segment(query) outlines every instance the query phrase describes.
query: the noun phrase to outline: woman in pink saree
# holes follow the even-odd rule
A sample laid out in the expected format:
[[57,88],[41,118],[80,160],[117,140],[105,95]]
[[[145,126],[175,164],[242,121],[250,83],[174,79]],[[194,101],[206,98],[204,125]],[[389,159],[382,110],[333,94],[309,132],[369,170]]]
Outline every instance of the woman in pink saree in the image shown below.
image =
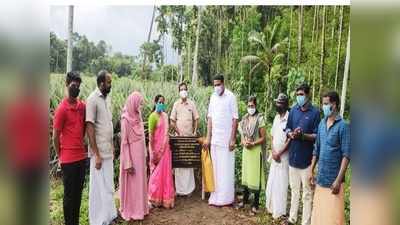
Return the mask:
[[168,129],[169,131],[168,120],[168,116],[165,112],[164,96],[158,94],[155,99],[156,106],[149,117],[149,141],[150,163],[149,195],[149,199],[152,205],[156,207],[174,208],[174,199],[175,195],[172,171],[172,158],[169,144]]
[[119,182],[120,186],[120,212],[123,219],[127,221],[132,220],[143,220],[145,215],[149,214],[148,201],[148,194],[146,160],[146,151],[145,142],[144,127],[141,115],[141,111],[143,104],[143,96],[138,92],[133,92],[128,98],[125,104],[121,118],[121,144],[120,167],[120,178]]

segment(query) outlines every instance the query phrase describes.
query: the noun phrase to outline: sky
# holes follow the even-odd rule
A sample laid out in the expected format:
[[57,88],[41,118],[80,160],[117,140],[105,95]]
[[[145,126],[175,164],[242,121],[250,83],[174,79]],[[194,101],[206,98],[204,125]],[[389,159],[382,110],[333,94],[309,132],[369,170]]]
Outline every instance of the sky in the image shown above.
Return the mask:
[[[74,19],[73,30],[81,35],[85,35],[91,41],[96,43],[103,39],[107,44],[112,46],[112,53],[121,52],[128,55],[138,55],[141,44],[147,40],[153,10],[153,6],[115,6],[99,5],[95,6],[91,5],[79,5],[74,7]],[[67,39],[67,30],[68,6],[50,6],[50,31],[55,32],[58,37],[63,39]],[[177,53],[171,47],[171,39],[169,35],[165,39],[165,48],[164,46],[165,62],[168,64],[176,64],[177,60]],[[156,39],[158,35],[156,23],[154,23],[151,39]]]

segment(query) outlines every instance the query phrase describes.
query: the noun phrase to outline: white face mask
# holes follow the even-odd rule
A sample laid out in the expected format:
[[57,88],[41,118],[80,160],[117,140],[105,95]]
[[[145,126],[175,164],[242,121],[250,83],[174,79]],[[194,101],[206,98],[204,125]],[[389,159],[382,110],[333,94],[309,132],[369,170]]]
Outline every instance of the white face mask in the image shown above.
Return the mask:
[[220,85],[221,86],[216,86],[215,85],[214,90],[217,95],[221,95],[221,94],[223,90],[222,86]]
[[185,90],[183,90],[179,92],[180,97],[183,99],[187,98],[188,94],[189,93]]
[[250,115],[254,115],[256,111],[256,109],[254,108],[247,108],[247,110]]

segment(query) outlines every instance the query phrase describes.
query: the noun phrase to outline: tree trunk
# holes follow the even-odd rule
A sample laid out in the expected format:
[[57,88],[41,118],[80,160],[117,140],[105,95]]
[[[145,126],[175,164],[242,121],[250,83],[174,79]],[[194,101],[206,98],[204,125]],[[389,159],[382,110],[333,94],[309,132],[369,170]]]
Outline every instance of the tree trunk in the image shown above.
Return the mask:
[[311,44],[313,44],[314,40],[314,36],[316,24],[317,11],[317,7],[319,6],[314,6],[314,13],[313,20],[312,33],[312,37]]
[[315,98],[316,86],[316,78],[315,73],[316,67],[313,68],[312,83],[312,102],[315,102]]
[[[178,48],[179,63],[178,68],[179,66],[179,72],[180,74],[179,83],[183,82],[183,63],[182,52],[182,48],[180,48],[179,50]],[[179,17],[180,29],[183,34],[183,23],[182,19],[183,20],[181,16]],[[182,38],[181,39],[182,41]]]
[[220,64],[222,51],[221,47],[222,49],[222,23],[221,19],[222,15],[222,6],[219,6],[218,15],[219,15],[218,18],[218,50],[217,55],[218,53],[217,64],[217,73],[221,72],[220,71]]
[[[318,54],[318,50],[319,24],[319,14],[320,10],[319,9],[319,5],[315,6],[315,26],[313,44],[316,46],[313,46],[313,51],[312,51],[315,56]],[[316,87],[316,78],[317,74],[316,69],[317,71],[317,67],[314,63],[316,62],[312,61],[312,66],[313,70],[312,75],[311,81],[312,79],[312,99],[314,103],[315,101],[315,96],[317,88]]]
[[321,96],[323,85],[323,75],[324,71],[325,51],[325,24],[326,10],[326,6],[323,6],[322,19],[322,23],[321,42],[321,54],[320,69],[319,92],[318,98],[322,97]]
[[303,6],[300,6],[299,14],[298,29],[298,60],[298,62],[299,67],[301,63],[302,51],[302,45],[303,27]]
[[271,66],[268,66],[268,70],[267,74],[266,83],[267,90],[265,104],[266,102],[265,113],[264,111],[265,118],[268,118],[269,113],[271,112],[270,101],[271,97],[270,96],[272,91],[270,75],[271,75]]
[[[153,9],[152,17],[151,21],[148,35],[147,40],[147,42],[150,42],[152,30],[155,16],[156,6],[154,6]],[[147,55],[145,53],[144,56],[142,67],[142,79],[146,79],[145,74],[145,67],[147,59]]]
[[194,53],[193,70],[192,81],[192,85],[197,86],[198,80],[198,54],[199,42],[201,23],[201,8],[199,5],[197,18],[196,37],[195,49]]
[[346,51],[346,57],[344,74],[342,88],[341,100],[340,115],[343,117],[344,112],[345,108],[346,95],[347,91],[347,86],[349,74],[350,55],[350,26],[349,28],[348,37]]
[[[243,10],[240,12],[241,26],[241,57],[239,58],[243,58],[244,54],[243,52],[244,44],[244,39],[243,35],[244,31],[243,26],[244,28],[244,12],[242,12],[245,9],[241,9]],[[243,76],[243,63],[240,63],[240,76]]]
[[[189,33],[188,38],[188,42],[187,57],[187,74],[188,80],[191,76],[190,72],[191,68],[191,36]],[[191,31],[190,32],[191,34]]]
[[287,70],[289,70],[290,56],[291,41],[292,25],[293,10],[293,6],[291,6],[290,17],[289,35],[288,42],[288,46],[287,61],[286,66]]
[[341,44],[341,40],[343,25],[343,6],[341,6],[340,10],[339,27],[338,39],[337,56],[336,65],[335,80],[334,89],[337,90],[338,80],[339,66],[340,56]]
[[336,4],[333,9],[333,23],[332,28],[331,39],[333,42],[334,36],[336,25],[336,6],[337,8]]
[[316,6],[316,22],[315,33],[315,37],[314,41],[317,42],[318,42],[319,38],[318,40],[319,34],[318,36],[319,31],[319,27],[320,19],[319,21],[320,17],[319,19],[320,10],[319,6]]
[[72,5],[70,5],[68,9],[68,34],[67,53],[67,66],[66,71],[67,73],[73,70],[72,66],[73,42],[73,24],[74,6]]
[[179,74],[179,80],[178,84],[179,83],[183,82],[183,63],[182,56],[180,52],[178,52],[179,62],[178,60]]

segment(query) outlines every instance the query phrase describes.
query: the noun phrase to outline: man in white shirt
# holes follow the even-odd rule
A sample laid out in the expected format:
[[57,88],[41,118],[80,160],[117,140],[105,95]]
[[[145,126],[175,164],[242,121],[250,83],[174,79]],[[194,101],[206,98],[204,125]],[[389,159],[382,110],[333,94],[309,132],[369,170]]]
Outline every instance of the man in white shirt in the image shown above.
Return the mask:
[[86,114],[86,126],[90,147],[89,145],[91,159],[90,162],[89,201],[89,221],[90,225],[109,225],[117,216],[117,212],[114,200],[114,170],[113,159],[114,155],[113,138],[113,128],[111,106],[111,99],[110,95],[112,78],[110,73],[102,69],[97,76],[97,82],[98,88],[90,94],[87,99]]
[[287,138],[285,130],[289,114],[288,109],[288,97],[281,92],[275,100],[275,104],[277,113],[274,119],[271,131],[272,154],[270,160],[271,162],[266,190],[266,207],[269,213],[271,213],[274,219],[277,219],[282,216],[286,216],[287,200],[287,194],[289,182],[289,172],[288,147],[291,140]]
[[216,75],[213,81],[215,90],[211,97],[208,112],[207,138],[204,144],[205,149],[211,147],[211,155],[213,166],[215,189],[215,191],[211,193],[209,200],[209,205],[220,206],[233,205],[235,197],[234,182],[234,175],[235,157],[234,152],[238,122],[238,110],[236,98],[233,93],[225,88],[223,75]]

